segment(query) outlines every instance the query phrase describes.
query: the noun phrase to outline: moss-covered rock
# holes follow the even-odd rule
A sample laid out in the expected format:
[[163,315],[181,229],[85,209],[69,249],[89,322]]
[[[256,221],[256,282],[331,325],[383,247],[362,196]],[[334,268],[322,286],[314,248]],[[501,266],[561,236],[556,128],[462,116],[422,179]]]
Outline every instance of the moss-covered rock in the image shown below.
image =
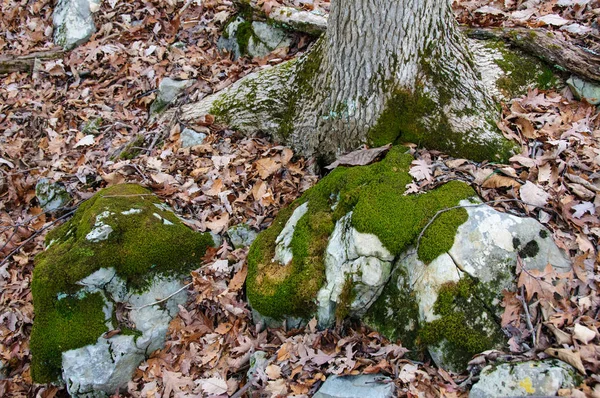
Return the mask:
[[32,365],[32,377],[37,382],[45,383],[58,380],[61,367],[61,356],[63,352],[95,343],[99,337],[111,327],[119,328],[112,320],[111,307],[106,295],[96,289],[90,289],[81,281],[102,269],[113,270],[130,292],[142,292],[150,286],[156,277],[180,277],[198,265],[208,246],[213,244],[211,235],[195,233],[187,227],[147,189],[134,184],[123,184],[104,189],[82,204],[71,220],[49,233],[46,239],[47,250],[36,257],[32,288],[35,316],[31,339]]
[[[390,273],[385,266],[414,243],[420,232],[438,210],[456,205],[461,200],[475,195],[473,190],[464,183],[452,182],[424,195],[404,195],[406,185],[412,181],[408,171],[413,158],[400,147],[394,147],[383,161],[367,166],[336,169],[289,207],[281,211],[271,227],[259,235],[250,250],[247,290],[249,300],[254,309],[263,315],[277,319],[289,317],[311,317],[318,310],[331,306],[330,310],[335,313],[336,307],[342,297],[353,297],[367,305],[372,304],[360,291],[367,286],[380,291]],[[449,217],[435,221],[421,244],[419,254],[428,262],[452,247],[453,239],[433,239],[437,235],[455,236],[456,228],[466,220],[464,209],[450,212]],[[341,257],[326,252],[331,242],[331,235],[344,219],[349,219],[349,236],[364,235],[371,242],[369,248],[341,249],[356,252],[334,266],[333,262]],[[317,296],[324,286],[332,293],[327,295],[331,303],[317,301]],[[352,272],[354,294],[348,287],[344,273]],[[300,208],[305,209],[300,214],[295,211]],[[335,285],[331,287],[332,280],[338,280]],[[357,308],[349,313],[356,315]]]
[[392,339],[398,339],[417,356],[427,351],[438,365],[459,372],[463,370],[472,356],[487,349],[500,348],[504,345],[504,337],[500,327],[502,291],[515,289],[514,273],[518,255],[527,270],[542,270],[549,263],[561,273],[571,268],[568,258],[553,242],[547,230],[534,219],[522,218],[500,212],[478,202],[460,201],[468,215],[466,222],[459,226],[450,249],[427,264],[419,259],[413,248],[399,257],[391,278],[382,294],[364,317],[365,322]]

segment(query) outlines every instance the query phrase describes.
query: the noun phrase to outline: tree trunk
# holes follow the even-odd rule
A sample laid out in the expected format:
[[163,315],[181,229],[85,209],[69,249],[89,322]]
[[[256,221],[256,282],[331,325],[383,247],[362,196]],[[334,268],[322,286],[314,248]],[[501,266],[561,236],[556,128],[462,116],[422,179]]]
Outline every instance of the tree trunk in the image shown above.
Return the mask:
[[477,160],[503,158],[513,150],[495,126],[499,111],[483,86],[464,38],[458,29],[448,0],[332,0],[327,32],[306,55],[296,60],[252,74],[223,91],[182,109],[182,120],[191,121],[208,113],[215,115],[217,120],[249,133],[263,131],[288,144],[305,156],[324,156],[327,160],[365,143],[378,146],[391,142],[412,142],[426,147]]

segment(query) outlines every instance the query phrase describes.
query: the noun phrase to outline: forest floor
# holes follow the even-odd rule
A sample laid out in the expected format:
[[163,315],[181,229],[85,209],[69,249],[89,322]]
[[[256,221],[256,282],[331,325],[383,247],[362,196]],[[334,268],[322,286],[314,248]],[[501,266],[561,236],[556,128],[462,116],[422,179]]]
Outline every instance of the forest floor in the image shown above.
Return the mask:
[[[182,0],[107,0],[96,15],[97,32],[89,42],[58,58],[38,63],[32,73],[15,72],[0,76],[0,356],[8,376],[0,381],[0,396],[49,398],[66,394],[56,386],[32,384],[28,341],[33,318],[30,284],[35,255],[43,250],[44,233],[55,225],[60,213],[44,214],[35,197],[35,184],[43,177],[63,183],[76,205],[106,185],[133,181],[150,187],[196,230],[224,233],[228,227],[247,221],[256,230],[266,229],[279,209],[290,203],[319,179],[309,172],[309,163],[284,147],[260,137],[246,138],[234,131],[207,122],[208,137],[203,145],[189,149],[180,148],[179,134],[184,126],[175,123],[168,132],[148,120],[148,110],[163,76],[196,80],[179,103],[189,102],[223,88],[255,69],[282,62],[306,50],[312,39],[299,34],[293,48],[276,52],[263,59],[233,61],[215,48],[223,25],[236,12],[230,2],[213,0],[191,3],[181,14]],[[510,335],[510,352],[486,352],[472,359],[469,374],[453,375],[428,363],[416,363],[404,358],[406,349],[357,323],[349,322],[330,330],[318,331],[312,321],[304,330],[256,330],[244,299],[246,249],[234,250],[226,244],[206,254],[204,266],[192,274],[191,299],[171,323],[166,346],[141,364],[122,396],[145,397],[228,396],[252,387],[253,394],[289,395],[312,394],[330,374],[382,373],[393,376],[400,396],[464,396],[479,368],[498,359],[532,359],[556,356],[576,367],[587,378],[578,390],[564,391],[566,395],[600,397],[600,347],[598,243],[600,239],[600,119],[597,108],[574,99],[568,88],[559,92],[534,90],[505,104],[499,126],[506,135],[522,143],[524,151],[505,165],[474,162],[408,146],[415,153],[412,193],[429,189],[453,178],[468,181],[484,199],[518,199],[538,206],[527,206],[516,200],[497,205],[505,211],[534,217],[551,229],[556,243],[571,255],[574,269],[567,274],[521,272],[518,278],[519,292],[505,292],[502,325]],[[598,0],[502,1],[475,0],[454,2],[458,22],[472,26],[519,26],[542,27],[563,33],[574,44],[599,52]],[[0,5],[0,54],[16,56],[52,48],[52,0],[4,0]],[[266,351],[270,365],[251,382],[246,377],[250,355],[257,350]],[[146,137],[135,159],[112,159],[113,152],[139,134]],[[297,7],[328,9],[328,1],[288,1]],[[277,0],[263,0],[258,3],[268,11]],[[174,42],[186,42],[185,50],[172,46]],[[85,129],[94,120],[96,127]]]

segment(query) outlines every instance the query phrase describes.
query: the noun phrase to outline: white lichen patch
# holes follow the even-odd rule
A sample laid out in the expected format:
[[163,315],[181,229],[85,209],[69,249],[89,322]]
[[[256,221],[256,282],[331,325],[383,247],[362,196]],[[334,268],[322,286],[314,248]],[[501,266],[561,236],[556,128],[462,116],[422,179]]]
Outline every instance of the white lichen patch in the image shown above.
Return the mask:
[[275,255],[273,259],[274,262],[278,262],[283,265],[287,265],[292,261],[293,255],[290,246],[293,236],[295,228],[298,222],[308,211],[308,201],[297,208],[295,210],[283,229],[276,239],[275,243],[276,243]]
[[172,222],[164,218],[160,215],[157,213],[153,213],[154,216],[160,220],[161,220],[164,225],[175,225]]
[[109,235],[113,232],[113,228],[109,225],[102,221],[115,214],[109,211],[104,211],[96,216],[95,224],[92,230],[86,235],[86,239],[91,242],[96,243],[108,239]]
[[143,210],[141,209],[132,208],[132,209],[125,211],[121,212],[122,215],[128,215],[141,214]]

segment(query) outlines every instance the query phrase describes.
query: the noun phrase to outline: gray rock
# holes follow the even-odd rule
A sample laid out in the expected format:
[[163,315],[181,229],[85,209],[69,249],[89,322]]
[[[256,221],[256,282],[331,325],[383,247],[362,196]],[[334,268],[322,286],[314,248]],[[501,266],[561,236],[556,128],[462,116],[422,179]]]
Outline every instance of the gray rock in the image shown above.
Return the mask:
[[163,297],[167,297],[181,289],[183,285],[179,280],[156,277],[146,292],[138,294],[126,290],[124,281],[117,276],[115,269],[100,269],[77,283],[84,286],[86,294],[101,292],[105,298],[106,310],[106,321],[110,330],[114,329],[112,317],[113,301],[132,307],[130,317],[139,333],[135,335],[127,335],[119,334],[108,339],[100,336],[95,344],[68,351],[62,353],[62,376],[70,395],[78,397],[107,396],[126,385],[137,367],[147,354],[163,347],[169,323],[178,312],[178,305],[184,304],[188,296],[185,290],[175,295],[161,305],[157,304],[151,305]]
[[348,377],[333,376],[329,377],[314,396],[316,398],[389,398],[394,397],[394,383],[390,378],[380,375],[361,375],[357,376],[346,376]]
[[[338,305],[348,305],[349,316],[361,317],[378,297],[389,278],[394,257],[383,245],[375,235],[361,233],[351,226],[352,213],[350,212],[338,221],[330,238],[325,254],[326,282],[317,294],[319,326],[330,327],[335,323],[335,313]],[[341,303],[342,293],[347,283],[351,283],[355,298],[349,303]]]
[[277,48],[283,48],[291,46],[291,39],[286,33],[286,32],[267,23],[261,22],[252,22],[252,34],[249,39],[247,49],[248,55],[252,57],[264,57]]
[[307,324],[306,320],[299,318],[292,317],[288,316],[283,320],[278,320],[261,314],[257,311],[253,309],[252,314],[253,323],[260,326],[263,331],[265,327],[266,328],[280,328],[284,326],[288,329],[294,329],[299,328]]
[[482,370],[480,380],[472,387],[469,398],[515,397],[532,396],[556,396],[559,389],[576,387],[582,379],[574,368],[567,364],[558,360],[547,360],[545,361],[533,361],[517,363],[506,363],[499,365],[488,366]]
[[238,224],[238,225],[231,227],[227,232],[230,240],[234,248],[237,249],[247,247],[251,245],[258,235],[256,231],[252,230],[248,224]]
[[241,17],[238,17],[229,23],[225,29],[224,35],[220,38],[217,44],[220,50],[225,50],[233,54],[234,60],[244,55],[252,57],[264,57],[277,48],[283,48],[288,47],[292,44],[291,36],[285,31],[269,23],[255,21],[251,22],[247,21]]
[[38,181],[35,188],[36,196],[40,205],[45,212],[53,212],[67,205],[72,200],[69,194],[61,184],[57,183],[51,183],[47,178],[43,178]]
[[68,50],[73,48],[80,44],[84,43],[95,33],[96,29],[93,17],[93,12],[101,5],[101,0],[58,0],[53,12],[54,36],[54,43]]
[[159,85],[157,97],[150,107],[150,115],[162,112],[169,104],[175,100],[180,93],[193,84],[193,80],[177,80],[167,77],[162,80]]
[[181,148],[187,148],[199,145],[203,143],[207,136],[206,134],[199,132],[193,130],[186,127],[180,134],[181,140]]
[[567,80],[567,83],[576,98],[584,100],[593,105],[600,105],[600,85],[595,84],[584,80],[574,75]]
[[227,24],[223,35],[218,39],[217,46],[220,51],[226,51],[232,54],[235,61],[243,55],[241,51],[237,36],[237,32],[240,25],[246,22],[243,18],[238,17]]

